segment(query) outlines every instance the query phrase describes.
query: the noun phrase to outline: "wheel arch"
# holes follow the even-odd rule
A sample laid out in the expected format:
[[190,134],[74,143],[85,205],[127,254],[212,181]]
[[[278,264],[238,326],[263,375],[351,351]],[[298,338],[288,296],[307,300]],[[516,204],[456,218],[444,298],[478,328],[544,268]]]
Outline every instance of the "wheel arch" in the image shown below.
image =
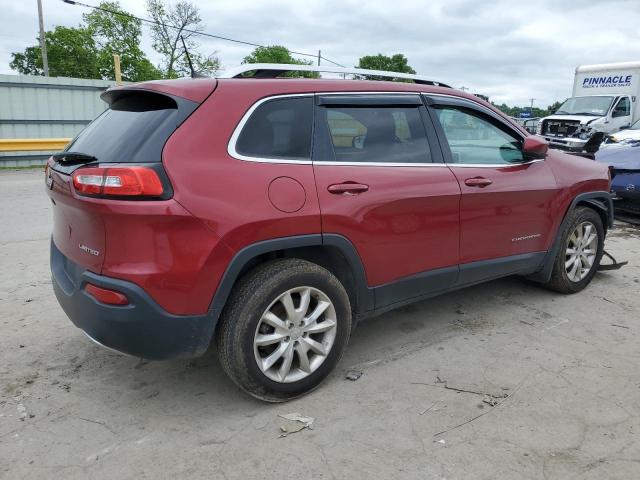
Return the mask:
[[568,214],[576,208],[582,206],[590,208],[597,212],[601,218],[606,233],[607,229],[613,226],[614,213],[613,202],[609,193],[605,191],[579,193],[572,201],[570,205],[565,212],[563,219],[556,233],[556,237],[551,248],[547,253],[543,262],[543,266],[541,270],[527,278],[533,281],[544,283],[548,282],[551,278],[554,261],[561,245],[561,241],[562,235],[567,226],[567,220]]
[[313,234],[279,238],[261,241],[247,246],[236,253],[230,262],[216,290],[209,309],[209,313],[216,325],[234,286],[241,277],[256,266],[266,261],[281,258],[299,258],[319,265],[333,273],[345,287],[351,303],[354,316],[373,309],[373,291],[367,287],[365,268],[353,244],[345,237],[335,234]]
[[601,218],[606,233],[609,228],[613,226],[613,220],[614,216],[613,211],[613,204],[609,194],[607,194],[607,199],[598,196],[594,197],[587,197],[579,200],[573,208],[581,206],[590,208],[596,211]]

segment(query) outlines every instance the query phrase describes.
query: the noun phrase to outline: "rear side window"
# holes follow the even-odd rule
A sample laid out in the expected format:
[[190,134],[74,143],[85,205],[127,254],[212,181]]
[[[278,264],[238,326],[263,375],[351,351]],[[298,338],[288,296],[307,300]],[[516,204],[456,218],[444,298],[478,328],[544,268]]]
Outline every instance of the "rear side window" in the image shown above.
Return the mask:
[[349,162],[406,163],[423,163],[432,161],[425,129],[418,108],[395,106],[372,106],[368,107],[329,107],[325,109],[327,121],[336,161]]
[[126,92],[119,98],[111,102],[110,107],[84,129],[67,148],[67,151],[78,152],[96,157],[99,162],[114,163],[139,163],[160,162],[163,146],[169,137],[186,117],[195,110],[197,104],[184,99],[175,99],[165,95],[147,91],[137,91],[135,92]]
[[235,146],[236,152],[243,156],[279,159],[310,159],[311,153],[313,97],[293,97],[291,98],[273,99],[259,105],[245,124],[239,136]]

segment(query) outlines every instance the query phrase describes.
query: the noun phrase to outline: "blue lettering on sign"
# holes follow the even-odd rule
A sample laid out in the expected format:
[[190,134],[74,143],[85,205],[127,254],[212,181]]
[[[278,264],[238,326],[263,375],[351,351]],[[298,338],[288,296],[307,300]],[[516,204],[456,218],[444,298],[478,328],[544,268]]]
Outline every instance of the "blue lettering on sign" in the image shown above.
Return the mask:
[[618,87],[630,86],[632,81],[632,75],[617,75],[613,76],[585,77],[582,86],[583,88]]

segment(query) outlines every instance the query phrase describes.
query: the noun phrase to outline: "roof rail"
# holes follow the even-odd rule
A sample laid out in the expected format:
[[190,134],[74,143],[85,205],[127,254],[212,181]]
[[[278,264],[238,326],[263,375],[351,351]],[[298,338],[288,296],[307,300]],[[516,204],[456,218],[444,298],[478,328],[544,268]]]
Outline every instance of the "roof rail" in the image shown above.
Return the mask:
[[416,83],[451,88],[449,85],[423,77],[419,75],[377,70],[373,70],[356,68],[344,68],[340,67],[288,64],[253,63],[230,68],[220,73],[216,78],[242,78],[244,73],[251,72],[256,72],[253,76],[246,78],[275,78],[285,72],[323,72],[367,76],[372,76],[407,79],[412,80]]

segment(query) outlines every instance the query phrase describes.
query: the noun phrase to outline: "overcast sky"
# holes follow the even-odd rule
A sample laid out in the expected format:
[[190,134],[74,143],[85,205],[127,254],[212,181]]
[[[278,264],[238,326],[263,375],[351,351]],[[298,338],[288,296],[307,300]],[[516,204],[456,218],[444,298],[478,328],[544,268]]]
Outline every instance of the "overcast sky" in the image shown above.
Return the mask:
[[[465,86],[472,92],[488,95],[492,101],[514,105],[528,105],[531,97],[536,98],[534,105],[542,107],[570,96],[574,69],[579,64],[640,60],[640,0],[570,0],[492,1],[470,0],[375,1],[327,0],[322,1],[246,0],[218,1],[193,1],[200,6],[205,31],[260,44],[281,44],[292,50],[313,53],[321,49],[324,56],[344,65],[353,67],[362,55],[403,53],[418,73],[457,87]],[[34,44],[38,29],[36,0],[0,0],[0,73],[12,73],[8,65],[11,59],[10,53]],[[68,5],[59,0],[43,0],[45,28],[50,29],[57,25],[74,26],[80,23],[85,8]],[[237,65],[252,47],[202,38],[200,50],[208,54],[215,51],[223,65]],[[130,12],[145,17],[144,0],[120,0],[121,5]],[[154,63],[159,62],[145,30],[143,49]],[[89,4],[98,4],[99,0],[84,0]]]

